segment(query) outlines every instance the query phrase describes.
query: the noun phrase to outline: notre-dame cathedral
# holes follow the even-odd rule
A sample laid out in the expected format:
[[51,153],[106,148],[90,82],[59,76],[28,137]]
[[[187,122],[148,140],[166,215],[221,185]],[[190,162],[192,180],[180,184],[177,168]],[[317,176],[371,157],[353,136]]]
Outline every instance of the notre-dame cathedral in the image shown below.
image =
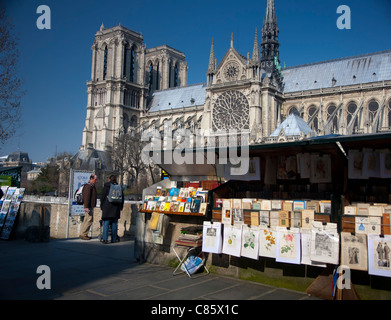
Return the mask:
[[[345,135],[391,131],[391,50],[284,68],[280,66],[279,35],[274,0],[267,0],[262,30],[255,29],[253,47],[248,49],[251,54],[243,55],[236,50],[233,35],[225,56],[219,62],[215,59],[213,39],[211,45],[209,61],[205,61],[206,83],[187,85],[188,68],[185,54],[165,44],[151,49],[146,47],[142,35],[120,25],[107,29],[102,25],[95,35],[92,47],[92,64],[91,79],[87,84],[88,93],[87,112],[80,152],[89,148],[100,153],[112,146],[115,137],[122,132],[153,130],[161,131],[166,121],[170,120],[174,131],[181,128],[193,130],[200,129],[212,131],[235,129],[249,131],[251,144],[294,140],[316,135],[340,134]],[[290,127],[284,126],[288,118]]]

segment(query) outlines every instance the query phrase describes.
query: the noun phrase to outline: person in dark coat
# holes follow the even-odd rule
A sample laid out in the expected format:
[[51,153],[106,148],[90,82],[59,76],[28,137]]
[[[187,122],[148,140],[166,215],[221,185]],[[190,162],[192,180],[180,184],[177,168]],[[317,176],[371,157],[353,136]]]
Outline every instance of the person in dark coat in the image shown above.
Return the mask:
[[112,231],[111,238],[111,242],[117,242],[117,236],[118,220],[120,217],[120,213],[123,208],[124,202],[124,198],[122,193],[122,202],[116,203],[109,202],[108,197],[110,189],[110,184],[118,184],[116,180],[116,176],[111,175],[108,182],[105,183],[104,186],[101,197],[100,206],[102,210],[103,229],[102,234],[102,243],[107,244],[108,242],[109,227],[111,224]]

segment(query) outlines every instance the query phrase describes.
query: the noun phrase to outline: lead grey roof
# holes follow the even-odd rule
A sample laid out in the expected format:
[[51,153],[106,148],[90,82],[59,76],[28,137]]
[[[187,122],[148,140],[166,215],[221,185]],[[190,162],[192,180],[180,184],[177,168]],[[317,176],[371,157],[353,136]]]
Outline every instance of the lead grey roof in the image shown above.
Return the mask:
[[154,92],[152,99],[149,105],[149,112],[155,112],[159,111],[190,107],[204,105],[205,101],[206,93],[206,88],[205,84],[196,84],[183,87],[178,87]]
[[[284,78],[284,92],[291,92],[333,87],[334,86],[343,86],[387,80],[391,80],[391,50],[339,59],[338,59],[286,68],[282,70]],[[336,81],[333,85],[333,77]]]

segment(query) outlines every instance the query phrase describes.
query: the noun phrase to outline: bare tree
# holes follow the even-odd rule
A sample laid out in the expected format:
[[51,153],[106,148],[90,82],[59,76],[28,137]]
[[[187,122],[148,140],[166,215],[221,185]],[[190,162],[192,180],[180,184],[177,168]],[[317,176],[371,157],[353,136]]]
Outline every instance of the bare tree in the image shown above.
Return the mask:
[[112,151],[111,152],[111,158],[114,166],[118,171],[122,182],[126,178],[131,181],[136,192],[140,192],[143,188],[147,186],[146,181],[139,181],[142,179],[151,177],[153,183],[156,178],[156,174],[152,171],[154,165],[143,161],[142,153],[145,143],[141,141],[140,134],[131,131],[127,133],[122,133],[115,139]]
[[4,3],[0,7],[0,142],[3,143],[12,137],[18,127],[18,121],[20,121],[21,103],[21,98],[24,93],[21,90],[22,81],[18,78],[16,68],[19,55],[17,48],[17,42],[16,37],[13,32],[14,26],[6,16]]

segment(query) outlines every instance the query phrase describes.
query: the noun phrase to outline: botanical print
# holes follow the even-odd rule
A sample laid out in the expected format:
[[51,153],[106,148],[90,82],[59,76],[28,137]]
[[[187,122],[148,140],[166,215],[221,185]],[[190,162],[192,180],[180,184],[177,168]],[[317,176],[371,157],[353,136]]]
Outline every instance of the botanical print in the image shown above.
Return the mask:
[[248,228],[247,226],[243,226],[242,235],[242,239],[241,256],[246,257],[253,259],[258,260],[259,240],[259,230],[257,230],[253,228]]
[[270,257],[275,258],[276,256],[276,240],[277,232],[272,228],[267,228],[263,229],[260,229],[259,236],[259,256]]
[[390,260],[391,256],[391,236],[387,235],[383,236],[369,234],[368,237],[368,263],[368,272],[369,274],[382,276],[391,277],[391,264]]
[[368,269],[367,256],[367,243],[365,234],[359,234],[353,235],[347,232],[341,232],[341,264],[349,267],[350,269],[366,271]]
[[226,254],[235,256],[240,257],[241,247],[242,229],[242,225],[236,226],[232,226],[226,225],[224,226],[223,247],[222,252]]
[[292,231],[280,229],[277,234],[277,250],[276,261],[281,262],[300,264],[300,234],[297,229],[297,231]]

